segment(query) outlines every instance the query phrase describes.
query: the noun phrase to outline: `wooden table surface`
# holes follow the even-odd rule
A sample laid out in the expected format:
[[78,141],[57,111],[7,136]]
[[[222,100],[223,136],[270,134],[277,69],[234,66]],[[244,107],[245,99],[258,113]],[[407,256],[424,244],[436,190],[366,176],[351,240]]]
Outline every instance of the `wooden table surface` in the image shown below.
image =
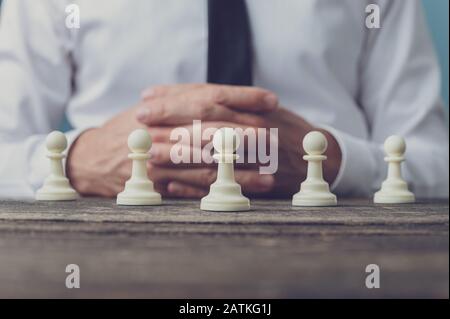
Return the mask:
[[[368,200],[342,200],[337,208],[292,208],[289,201],[252,200],[252,211],[243,213],[217,213],[199,211],[199,201],[172,200],[159,207],[118,207],[112,199],[85,198],[75,202],[0,201],[0,297],[73,298],[85,297],[182,298],[240,298],[367,297],[371,298],[388,297],[449,297],[449,202],[433,201],[394,206],[375,206]],[[81,289],[67,289],[65,285],[67,264],[79,264],[81,275]],[[367,264],[378,264],[381,272],[381,288],[368,290],[365,285]]]

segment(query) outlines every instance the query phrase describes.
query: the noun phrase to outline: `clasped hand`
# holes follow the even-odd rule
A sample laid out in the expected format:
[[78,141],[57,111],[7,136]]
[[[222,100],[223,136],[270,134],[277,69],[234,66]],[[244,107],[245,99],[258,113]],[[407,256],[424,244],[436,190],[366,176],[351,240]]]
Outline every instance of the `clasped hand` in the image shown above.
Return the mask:
[[[261,174],[258,163],[236,163],[235,174],[237,182],[241,184],[244,193],[251,196],[278,197],[288,197],[298,190],[300,182],[305,178],[306,170],[301,143],[303,136],[312,130],[320,130],[327,136],[329,144],[327,153],[328,159],[324,164],[324,176],[330,183],[334,180],[340,167],[341,153],[337,142],[329,132],[316,128],[301,117],[280,106],[276,95],[268,90],[255,87],[244,87],[208,84],[179,84],[158,86],[145,91],[139,104],[117,115],[100,127],[88,130],[81,134],[70,149],[67,164],[67,172],[73,185],[81,194],[111,197],[122,191],[126,180],[130,177],[131,164],[128,158],[127,138],[131,131],[137,128],[146,128],[152,136],[153,144],[150,154],[151,158],[148,164],[148,173],[156,188],[163,196],[197,198],[205,196],[211,183],[215,181],[217,166],[213,163],[174,163],[170,155],[172,147],[178,142],[171,139],[171,133],[175,128],[182,127],[191,132],[194,130],[193,121],[201,120],[201,130],[213,131],[222,127],[242,128],[242,130],[264,128],[269,133],[271,128],[278,128],[278,137],[277,142],[278,160],[277,171],[272,174]],[[210,141],[203,139],[201,145],[186,143],[182,145],[183,152],[192,154],[190,158],[204,156],[206,151],[203,147]]]

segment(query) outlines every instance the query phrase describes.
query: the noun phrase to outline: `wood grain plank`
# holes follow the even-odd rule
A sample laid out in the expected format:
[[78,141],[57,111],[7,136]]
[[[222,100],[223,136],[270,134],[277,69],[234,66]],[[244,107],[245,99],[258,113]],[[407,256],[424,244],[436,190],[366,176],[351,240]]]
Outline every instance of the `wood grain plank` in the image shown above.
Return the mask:
[[[197,201],[167,201],[165,206],[147,208],[139,207],[129,208],[117,207],[112,200],[91,198],[72,203],[47,203],[8,201],[0,201],[0,298],[52,297],[65,298],[132,298],[269,298],[338,297],[380,298],[403,297],[448,298],[449,268],[449,219],[448,202],[431,201],[399,206],[375,206],[367,200],[345,200],[336,208],[293,209],[288,201],[253,201],[253,211],[244,213],[215,213],[199,211]],[[365,265],[377,263],[381,269],[381,289],[370,290],[365,287]],[[65,289],[65,265],[75,263],[81,267],[81,289]]]

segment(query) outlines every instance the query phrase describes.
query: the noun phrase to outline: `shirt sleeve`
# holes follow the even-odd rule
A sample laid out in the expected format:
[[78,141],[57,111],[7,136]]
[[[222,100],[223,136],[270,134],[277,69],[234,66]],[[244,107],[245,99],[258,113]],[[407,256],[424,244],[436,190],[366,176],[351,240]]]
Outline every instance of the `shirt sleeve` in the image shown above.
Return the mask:
[[[45,156],[45,137],[52,130],[57,129],[62,120],[71,91],[71,68],[67,32],[64,23],[64,8],[57,8],[52,1],[8,0],[3,2],[0,20],[0,183],[0,197],[7,198],[30,197],[42,183],[49,170],[48,161]],[[68,133],[69,141],[73,140],[79,132],[75,130]]]
[[403,0],[389,1],[379,0],[378,4],[381,9],[381,29],[367,29],[367,39],[361,64],[359,102],[366,115],[370,131],[370,140],[359,139],[338,130],[330,129],[331,133],[335,136],[342,149],[343,159],[340,171],[333,187],[337,193],[371,196],[381,185],[386,176],[387,165],[384,161],[383,143],[388,136],[396,134],[404,137],[407,143],[406,160],[403,166],[403,175],[418,198],[449,198],[449,140],[443,105],[440,93],[440,71],[430,38],[420,2],[416,0]]

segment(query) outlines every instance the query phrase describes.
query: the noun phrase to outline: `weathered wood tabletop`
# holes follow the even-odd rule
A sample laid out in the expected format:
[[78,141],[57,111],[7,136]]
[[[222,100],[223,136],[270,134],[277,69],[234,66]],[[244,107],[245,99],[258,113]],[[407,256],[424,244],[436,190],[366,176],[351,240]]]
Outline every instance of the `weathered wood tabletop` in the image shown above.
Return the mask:
[[[226,298],[377,297],[449,297],[449,203],[432,201],[400,206],[375,206],[368,200],[342,200],[338,208],[292,208],[289,201],[252,201],[252,211],[243,213],[217,213],[200,211],[198,201],[167,201],[161,207],[117,207],[113,200],[89,198],[73,202],[0,201],[0,297],[70,298],[74,297],[201,298]],[[65,285],[66,274],[65,269],[67,264],[77,264],[81,268],[81,289],[67,289]],[[377,264],[380,268],[380,289],[368,289],[365,285],[367,264]]]

